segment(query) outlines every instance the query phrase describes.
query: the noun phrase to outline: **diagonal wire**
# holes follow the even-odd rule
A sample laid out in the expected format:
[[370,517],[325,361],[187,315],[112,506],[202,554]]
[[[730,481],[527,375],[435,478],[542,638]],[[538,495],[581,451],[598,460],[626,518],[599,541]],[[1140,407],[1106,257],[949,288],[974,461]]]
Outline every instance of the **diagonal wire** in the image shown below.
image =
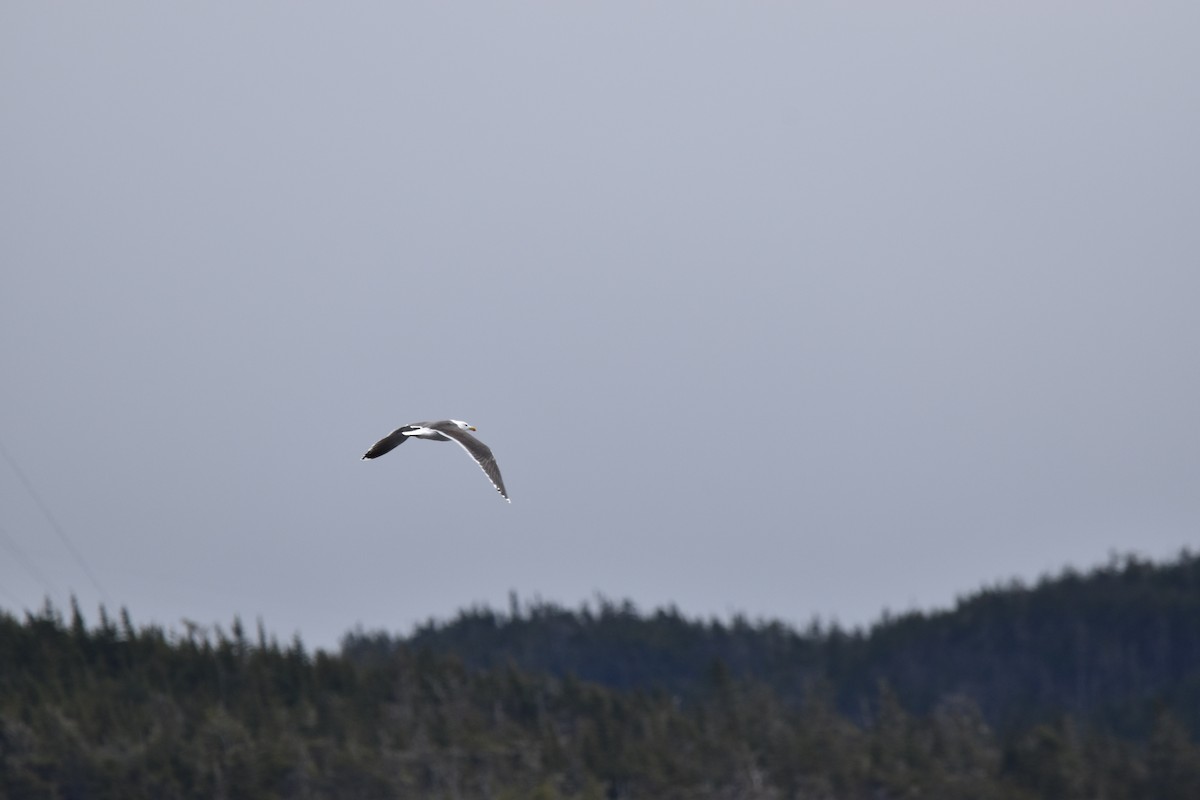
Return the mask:
[[[23,550],[5,528],[0,527],[0,542],[26,569],[41,585],[48,594],[57,594],[56,590],[52,583]],[[5,594],[12,599],[12,595],[5,589]]]
[[[4,541],[5,547],[25,565],[30,573],[41,583],[48,594],[53,594],[50,584],[47,582],[33,563],[22,551],[6,530],[0,527],[0,540]],[[23,606],[22,601],[5,586],[0,585],[0,594],[7,598],[17,607]]]
[[0,440],[0,453],[8,463],[56,534],[84,572],[101,597],[107,602],[107,595],[81,555],[46,504],[37,492],[29,479]]

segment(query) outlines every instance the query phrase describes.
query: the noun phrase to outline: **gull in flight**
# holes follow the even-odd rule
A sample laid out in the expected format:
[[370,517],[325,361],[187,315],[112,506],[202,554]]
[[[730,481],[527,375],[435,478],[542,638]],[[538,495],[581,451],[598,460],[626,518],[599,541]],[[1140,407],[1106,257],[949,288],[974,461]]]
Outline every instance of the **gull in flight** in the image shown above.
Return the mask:
[[411,438],[418,438],[436,441],[453,441],[462,447],[478,464],[504,499],[510,503],[497,463],[490,449],[469,432],[478,430],[465,421],[449,419],[414,423],[400,427],[378,441],[363,455],[361,459],[374,459],[387,453]]

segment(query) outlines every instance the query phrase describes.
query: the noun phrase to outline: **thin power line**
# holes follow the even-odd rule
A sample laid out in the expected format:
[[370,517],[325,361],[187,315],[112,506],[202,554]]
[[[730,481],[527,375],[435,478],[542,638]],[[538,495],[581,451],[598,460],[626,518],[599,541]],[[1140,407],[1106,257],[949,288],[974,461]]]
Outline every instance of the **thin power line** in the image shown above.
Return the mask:
[[23,485],[32,499],[66,548],[70,552],[103,600],[107,601],[107,595],[81,555],[56,519],[53,514],[37,492],[29,479],[0,440],[0,453],[9,464],[11,468]]
[[[37,580],[48,594],[57,594],[56,590],[51,581],[42,573],[5,528],[0,527],[0,541],[13,556],[24,565],[29,574]],[[5,594],[11,598],[13,596],[5,590]]]
[[[10,550],[19,560],[23,562],[31,574],[42,584],[44,589],[51,593],[49,584],[19,547],[6,530],[0,527],[0,537],[5,543],[6,548]],[[9,591],[7,587],[0,585],[0,593],[10,600],[17,607],[23,606],[22,602],[13,592]]]

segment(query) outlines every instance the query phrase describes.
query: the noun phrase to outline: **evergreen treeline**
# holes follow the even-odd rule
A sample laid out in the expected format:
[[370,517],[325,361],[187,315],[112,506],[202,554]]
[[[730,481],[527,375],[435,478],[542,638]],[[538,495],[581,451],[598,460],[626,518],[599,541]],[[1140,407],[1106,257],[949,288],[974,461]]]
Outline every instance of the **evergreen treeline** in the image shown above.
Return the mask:
[[990,724],[1003,731],[1028,727],[1066,713],[1135,738],[1149,735],[1158,708],[1168,708],[1195,735],[1200,734],[1200,558],[1185,551],[1176,561],[1161,565],[1133,557],[1114,558],[1086,575],[1070,570],[1029,587],[1016,583],[986,589],[959,601],[953,610],[887,616],[868,631],[847,631],[815,622],[800,632],[776,622],[692,622],[671,608],[642,616],[632,604],[604,600],[576,611],[541,602],[522,609],[513,598],[507,616],[486,608],[466,610],[447,624],[427,623],[406,639],[356,633],[345,638],[342,651],[349,655],[403,645],[456,654],[470,666],[491,667],[511,661],[525,669],[579,677],[619,689],[660,687],[686,698],[699,688],[711,663],[721,661],[734,675],[764,682],[789,703],[800,703],[814,681],[831,687],[838,710],[856,719],[886,681],[907,710],[924,715],[949,695],[969,696]]
[[[1197,560],[1186,556],[1164,567],[1126,559],[1086,576],[1065,575],[1032,588],[996,588],[965,600],[952,612],[889,619],[866,633],[813,628],[800,634],[774,624],[688,622],[672,611],[640,617],[628,603],[570,613],[544,605],[502,616],[475,609],[444,626],[426,626],[409,638],[354,634],[339,653],[309,652],[297,641],[283,647],[260,630],[251,638],[236,620],[228,631],[190,628],[182,634],[132,624],[127,613],[88,626],[75,606],[66,616],[49,606],[22,619],[0,613],[0,798],[835,798],[885,800],[892,798],[1187,798],[1200,797],[1200,747],[1190,733],[1200,661],[1190,660],[1196,640]],[[979,690],[1008,691],[1026,708],[992,723],[985,708],[1002,701]],[[1078,675],[1089,676],[1074,695],[1054,696],[1049,686]],[[1040,614],[1069,627],[1076,637],[1054,642]],[[1127,731],[1113,726],[1116,718],[1135,721]],[[989,656],[1009,659],[982,669]]]

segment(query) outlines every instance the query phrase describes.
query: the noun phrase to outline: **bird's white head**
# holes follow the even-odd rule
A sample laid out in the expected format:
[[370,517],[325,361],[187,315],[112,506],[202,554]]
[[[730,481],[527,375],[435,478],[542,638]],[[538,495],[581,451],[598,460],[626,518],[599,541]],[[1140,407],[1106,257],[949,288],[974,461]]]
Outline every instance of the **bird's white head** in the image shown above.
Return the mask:
[[452,419],[450,421],[452,422],[462,429],[471,431],[475,431],[478,429],[476,427],[464,421]]

